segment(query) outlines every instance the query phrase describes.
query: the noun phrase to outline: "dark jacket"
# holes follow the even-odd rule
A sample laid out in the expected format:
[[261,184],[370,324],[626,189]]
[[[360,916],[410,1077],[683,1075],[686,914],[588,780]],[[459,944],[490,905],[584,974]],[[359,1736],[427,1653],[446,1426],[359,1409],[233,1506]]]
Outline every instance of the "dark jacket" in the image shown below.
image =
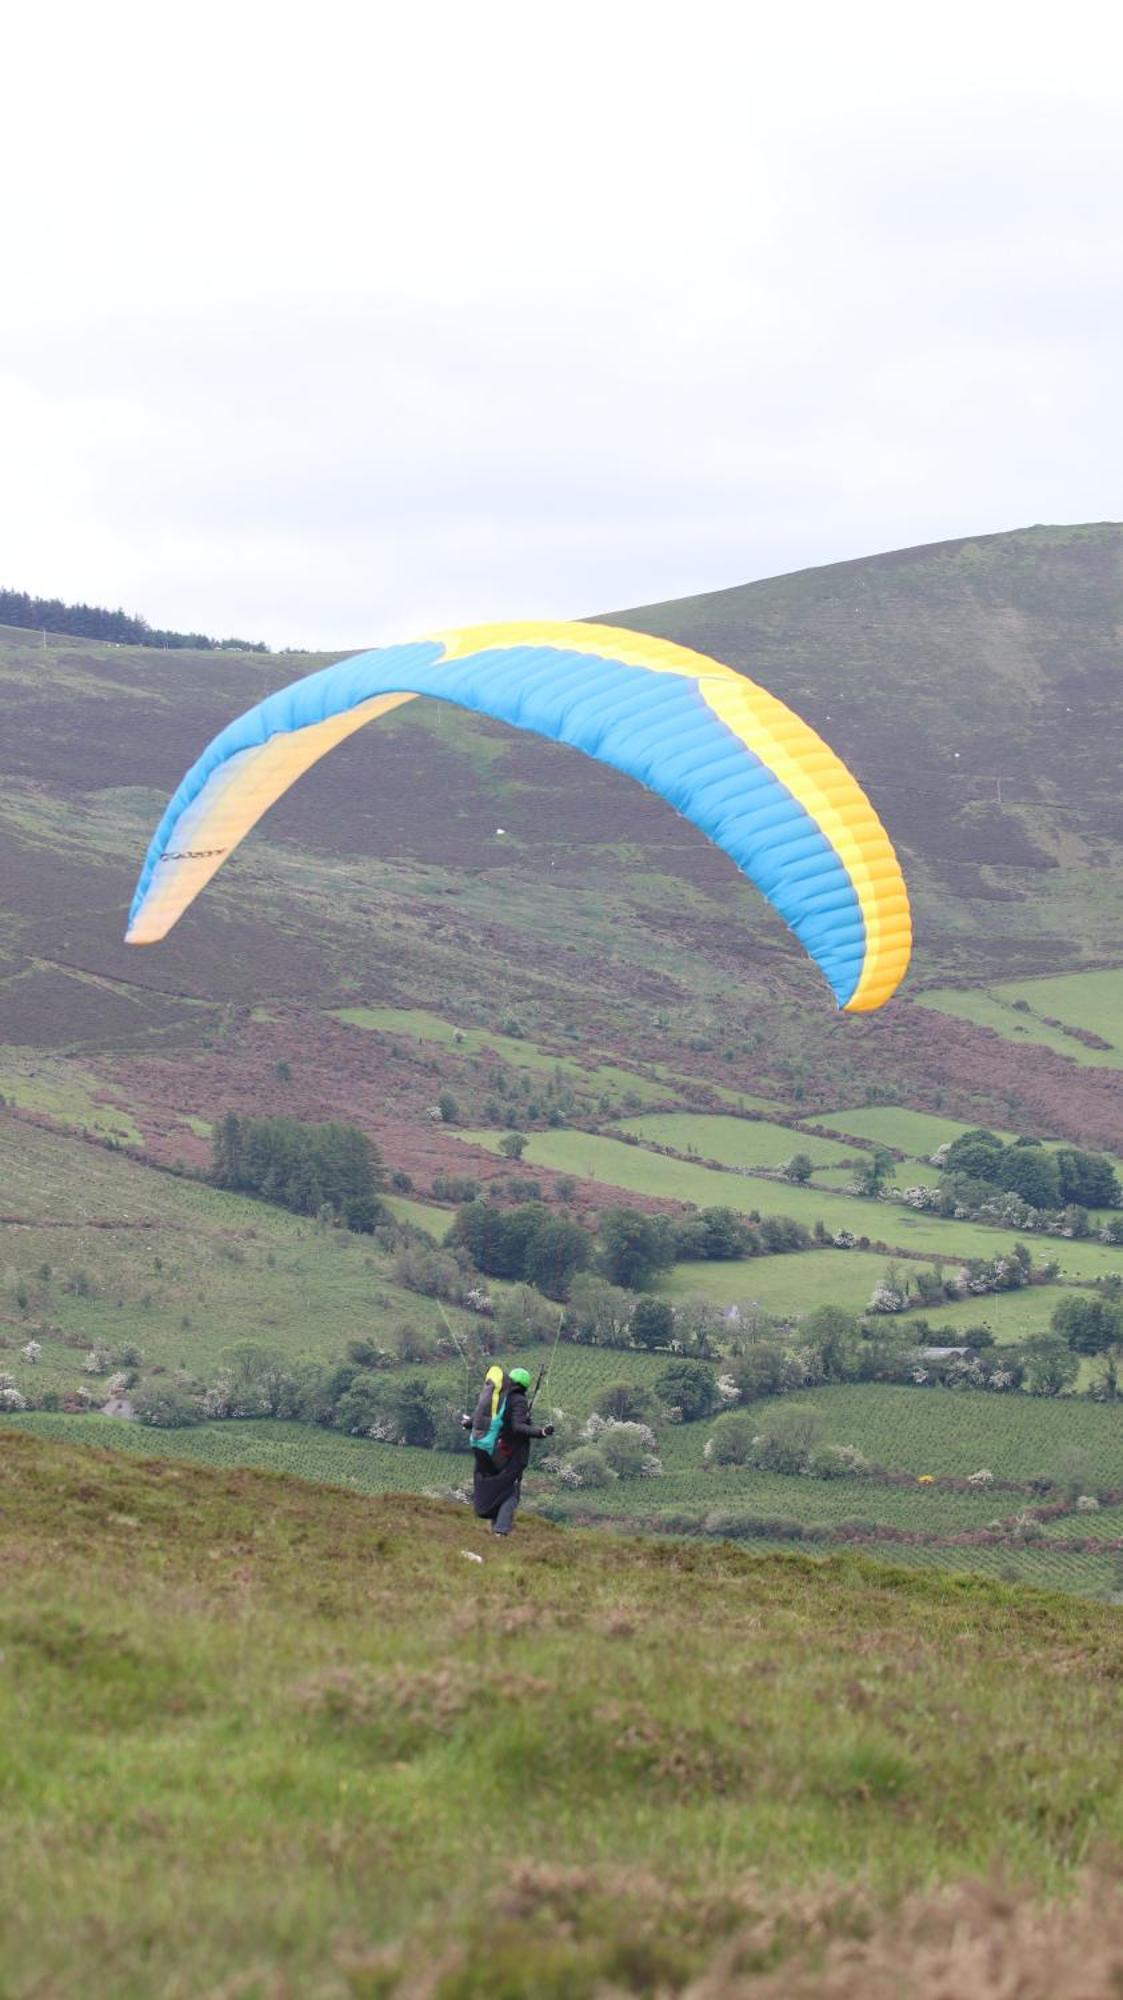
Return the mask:
[[508,1454],[513,1456],[520,1470],[524,1470],[529,1460],[531,1441],[543,1438],[545,1433],[542,1427],[534,1424],[526,1391],[516,1385],[510,1389],[498,1450],[502,1454],[505,1445]]

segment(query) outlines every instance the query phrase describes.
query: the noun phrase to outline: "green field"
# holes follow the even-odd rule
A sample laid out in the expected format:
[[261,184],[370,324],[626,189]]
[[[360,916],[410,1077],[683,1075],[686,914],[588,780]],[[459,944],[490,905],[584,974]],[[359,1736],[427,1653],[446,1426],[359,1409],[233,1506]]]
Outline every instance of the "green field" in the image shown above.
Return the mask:
[[383,1194],[381,1198],[384,1205],[396,1220],[423,1230],[440,1243],[454,1218],[455,1210],[396,1194]]
[[126,1145],[140,1145],[142,1136],[128,1111],[113,1102],[99,1079],[72,1059],[61,1058],[31,1048],[0,1047],[0,1102]]
[[[1048,1026],[1034,1015],[1017,1011],[999,990],[969,990],[933,988],[916,993],[915,1003],[995,1031],[1005,1039],[1020,1042],[1027,1046],[1041,1045],[1083,1066],[1119,1068],[1123,1059],[1117,1047],[1104,1050],[1089,1047],[1059,1029]],[[1019,990],[1027,996],[1039,983],[1031,981]],[[1056,984],[1066,990],[1069,982],[1062,980]],[[1052,1010],[1060,1020],[1060,1010]]]
[[819,1168],[861,1158],[860,1150],[761,1120],[737,1119],[728,1116],[670,1112],[650,1114],[622,1121],[618,1130],[636,1135],[644,1144],[671,1147],[676,1152],[718,1162],[721,1166],[780,1168],[798,1152],[805,1152]]
[[[394,1284],[389,1262],[362,1236],[318,1226],[268,1204],[216,1190],[193,1180],[154,1171],[104,1148],[0,1116],[0,1177],[6,1209],[22,1221],[5,1226],[0,1331],[2,1365],[29,1389],[90,1383],[81,1370],[85,1353],[94,1345],[139,1347],[146,1362],[210,1375],[233,1344],[250,1339],[290,1355],[338,1356],[355,1336],[380,1337],[391,1347],[396,1327],[433,1328],[438,1316],[433,1303]],[[42,1342],[42,1361],[32,1370],[18,1351],[31,1337]]]
[[1011,1003],[1023,1001],[1032,1009],[1034,1015],[1059,1019],[1069,1026],[1092,1032],[1111,1044],[1117,1055],[1123,1048],[1123,968],[1107,969],[1005,983],[992,989],[1002,1000]]
[[[827,1440],[855,1445],[880,1464],[918,1474],[970,1475],[984,1465],[1001,1478],[1028,1480],[1061,1476],[1074,1456],[1086,1463],[1093,1478],[1108,1487],[1123,1484],[1123,1406],[935,1388],[916,1391],[905,1386],[837,1385],[783,1399],[786,1408],[806,1400],[822,1413]],[[992,1505],[992,1512],[1005,1511],[1004,1506]],[[753,1406],[763,1413],[769,1405]]]
[[998,1343],[1015,1343],[1048,1329],[1051,1316],[1064,1293],[1057,1284],[1026,1287],[1015,1291],[962,1299],[953,1303],[918,1309],[906,1318],[922,1317],[927,1320],[933,1336],[932,1344],[955,1344],[956,1338],[967,1326],[983,1324],[990,1326]]
[[[811,1228],[820,1219],[831,1233],[845,1229],[903,1250],[952,1260],[970,1257],[992,1258],[1014,1243],[1016,1232],[921,1214],[890,1201],[874,1202],[770,1179],[711,1168],[653,1153],[609,1137],[570,1129],[531,1133],[524,1157],[531,1163],[629,1191],[704,1207],[722,1204],[738,1210],[790,1216]],[[1092,1243],[1064,1243],[1042,1238],[1038,1258],[1060,1257],[1068,1274],[1092,1276],[1111,1269],[1123,1269],[1123,1251]],[[491,1129],[457,1133],[467,1143],[498,1151],[502,1134]]]
[[836,1304],[855,1314],[865,1311],[875,1284],[885,1275],[885,1254],[832,1248],[740,1260],[683,1261],[657,1280],[654,1290],[672,1300],[701,1294],[722,1306],[753,1301],[765,1311],[781,1317],[799,1317],[824,1304]]
[[[941,1145],[952,1142],[966,1129],[964,1122],[899,1106],[876,1106],[817,1116],[813,1122],[832,1131],[852,1135],[857,1139],[893,1148],[922,1161],[928,1160]],[[1014,1135],[999,1133],[1004,1139]]]

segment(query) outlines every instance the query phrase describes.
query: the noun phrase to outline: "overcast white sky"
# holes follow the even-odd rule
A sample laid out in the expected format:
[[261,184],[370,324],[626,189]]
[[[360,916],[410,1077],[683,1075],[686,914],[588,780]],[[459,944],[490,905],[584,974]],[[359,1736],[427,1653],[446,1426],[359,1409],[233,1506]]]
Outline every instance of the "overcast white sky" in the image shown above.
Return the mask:
[[757,5],[398,1],[386,4],[58,5],[42,0],[6,22],[0,152],[0,584],[137,609],[155,623],[305,645],[356,646],[477,619],[615,609],[925,540],[1027,524],[1123,517],[1123,37],[1116,8],[1097,4]]

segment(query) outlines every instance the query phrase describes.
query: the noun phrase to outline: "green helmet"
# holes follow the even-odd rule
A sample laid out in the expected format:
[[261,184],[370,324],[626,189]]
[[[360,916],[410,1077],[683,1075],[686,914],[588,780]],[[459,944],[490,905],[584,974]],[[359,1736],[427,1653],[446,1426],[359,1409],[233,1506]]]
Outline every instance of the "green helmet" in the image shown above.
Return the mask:
[[531,1382],[531,1377],[529,1371],[521,1367],[517,1367],[509,1370],[509,1378],[510,1382],[524,1389],[529,1389]]

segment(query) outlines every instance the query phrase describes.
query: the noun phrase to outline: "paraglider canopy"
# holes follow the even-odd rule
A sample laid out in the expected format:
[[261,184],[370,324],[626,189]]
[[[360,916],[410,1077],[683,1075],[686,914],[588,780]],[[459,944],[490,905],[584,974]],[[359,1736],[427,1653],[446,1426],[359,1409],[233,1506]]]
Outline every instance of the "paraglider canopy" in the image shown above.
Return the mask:
[[157,828],[140,876],[129,917],[128,942],[145,945],[163,937],[245,835],[303,772],[357,729],[418,695],[440,698],[574,747],[636,778],[664,798],[728,854],[777,909],[825,975],[841,1007],[856,1013],[880,1007],[896,990],[908,965],[911,938],[908,899],[899,864],[877,815],[845,765],[802,719],[753,681],[718,662],[661,638],[600,625],[538,622],[472,628],[359,654],[274,693],[224,729],[186,774]]

